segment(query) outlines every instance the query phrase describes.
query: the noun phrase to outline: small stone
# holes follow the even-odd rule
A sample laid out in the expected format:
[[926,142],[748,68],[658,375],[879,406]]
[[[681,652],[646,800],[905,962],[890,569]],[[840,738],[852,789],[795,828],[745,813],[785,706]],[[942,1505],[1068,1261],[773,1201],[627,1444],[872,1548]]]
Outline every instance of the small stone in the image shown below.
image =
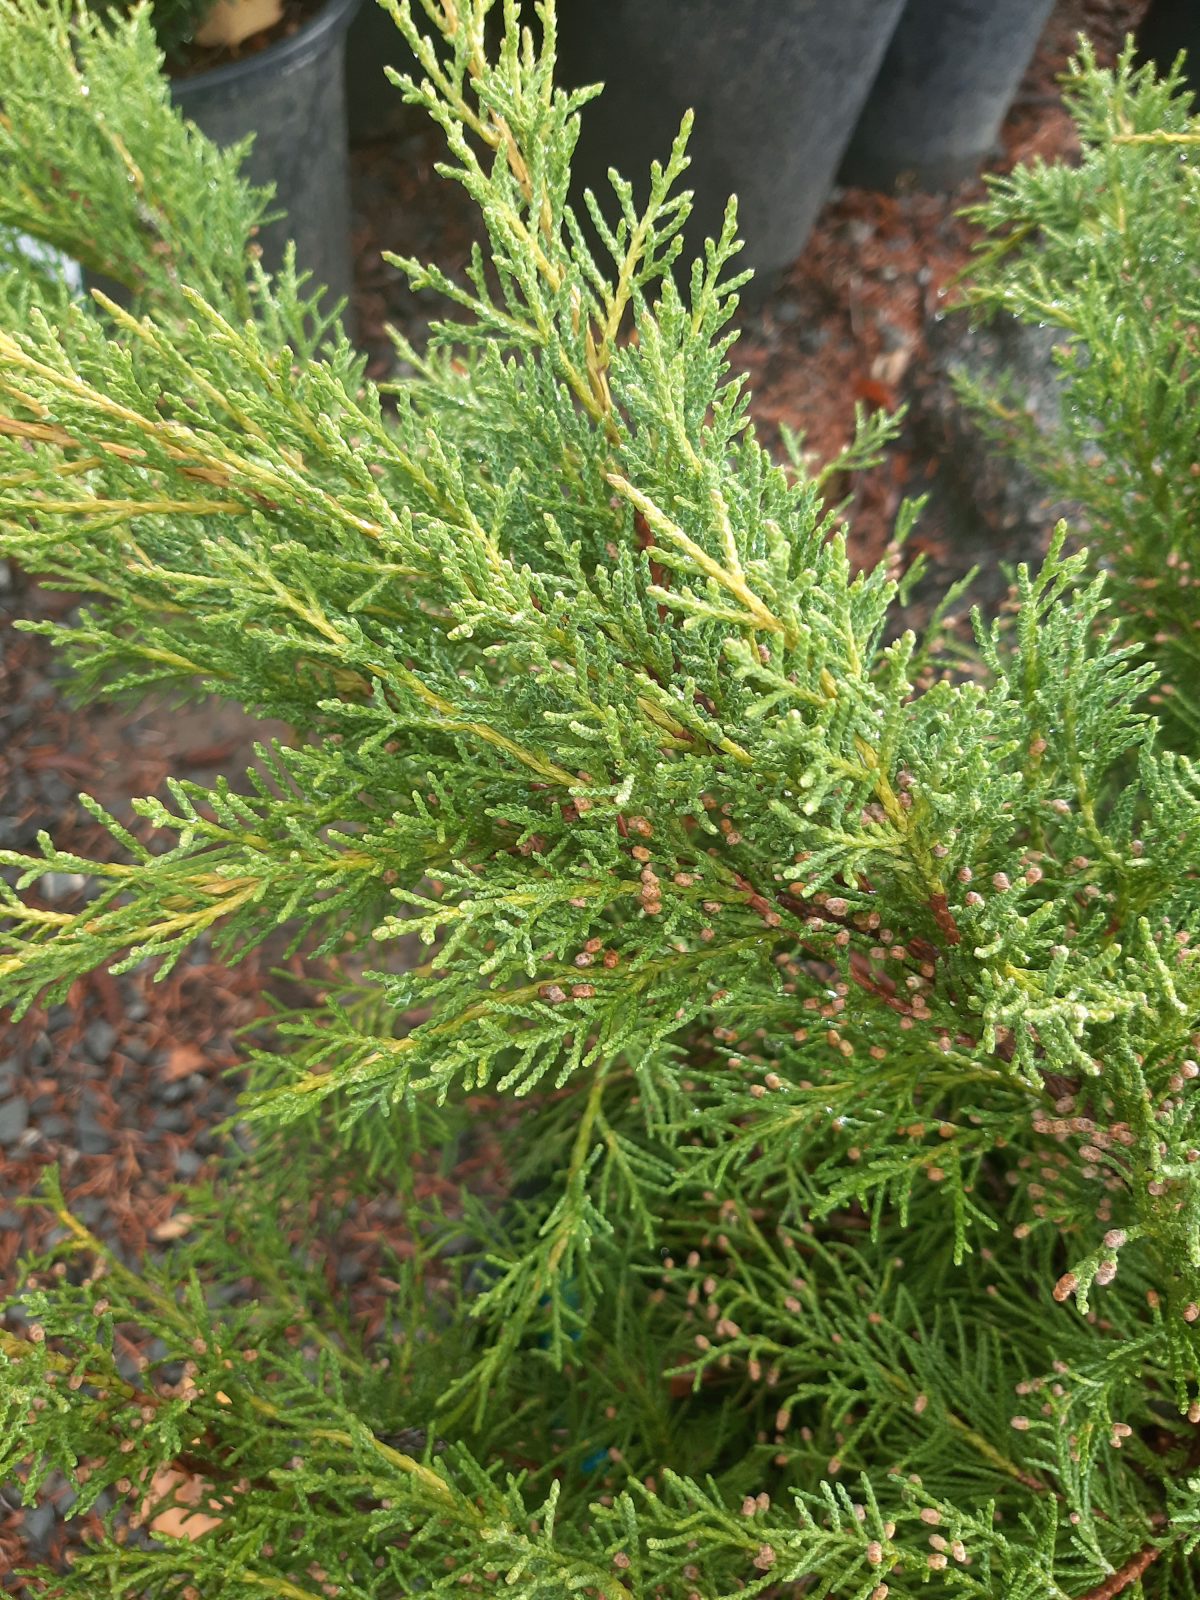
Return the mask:
[[63,1138],[68,1132],[70,1124],[66,1118],[60,1115],[52,1113],[38,1119],[37,1126],[39,1131],[44,1138],[54,1140]]
[[110,1133],[100,1122],[96,1108],[89,1096],[85,1094],[76,1121],[76,1144],[81,1153],[88,1155],[98,1155],[107,1153],[111,1149],[112,1137]]
[[31,1548],[40,1549],[48,1538],[57,1520],[55,1509],[50,1503],[44,1504],[24,1509],[21,1524],[21,1531]]
[[0,1146],[11,1147],[18,1142],[29,1126],[29,1106],[25,1097],[18,1095],[0,1103]]
[[84,1047],[91,1059],[98,1064],[106,1062],[111,1055],[118,1037],[117,1030],[109,1023],[101,1018],[88,1025],[83,1036]]

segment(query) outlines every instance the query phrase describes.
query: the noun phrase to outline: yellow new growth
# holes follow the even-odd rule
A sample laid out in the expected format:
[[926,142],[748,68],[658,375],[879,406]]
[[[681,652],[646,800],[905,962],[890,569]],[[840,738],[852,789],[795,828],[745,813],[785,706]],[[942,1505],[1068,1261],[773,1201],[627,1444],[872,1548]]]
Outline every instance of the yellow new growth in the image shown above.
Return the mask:
[[727,514],[721,532],[728,559],[731,548],[733,567],[724,566],[699,545],[646,495],[618,473],[610,473],[606,475],[609,484],[644,517],[651,530],[684,552],[706,576],[730,593],[746,609],[746,625],[780,634],[785,633],[785,628],[747,583],[732,540]]

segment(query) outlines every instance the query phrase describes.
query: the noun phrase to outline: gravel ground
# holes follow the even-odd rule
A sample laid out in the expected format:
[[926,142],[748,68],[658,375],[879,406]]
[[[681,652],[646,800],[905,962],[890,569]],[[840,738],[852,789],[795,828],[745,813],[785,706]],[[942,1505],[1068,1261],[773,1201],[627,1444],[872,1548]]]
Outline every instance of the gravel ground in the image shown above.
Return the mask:
[[[881,466],[846,483],[856,558],[868,563],[883,554],[901,496],[926,491],[931,503],[912,547],[928,556],[933,591],[977,561],[1037,554],[1055,518],[1032,484],[988,463],[950,391],[948,373],[960,359],[985,364],[1008,354],[993,341],[970,339],[948,312],[950,283],[967,259],[973,234],[955,212],[981,193],[974,183],[951,195],[886,197],[853,190],[834,194],[806,251],[746,322],[732,359],[750,371],[756,417],[769,443],[786,423],[824,458],[849,438],[855,403],[910,407],[900,440]],[[177,1185],[205,1173],[219,1147],[213,1129],[236,1111],[235,1031],[266,1014],[266,994],[280,987],[267,953],[229,969],[200,946],[161,984],[146,970],[79,980],[65,1002],[0,1025],[0,1295],[12,1290],[18,1258],[53,1241],[53,1217],[13,1203],[35,1192],[43,1168],[60,1167],[69,1204],[131,1263],[165,1243],[180,1227]],[[81,854],[107,851],[111,842],[74,798],[81,787],[127,818],[127,796],[159,791],[168,773],[210,782],[221,771],[236,782],[253,758],[254,739],[280,734],[217,704],[73,710],[64,698],[46,642],[11,629],[16,616],[63,617],[75,598],[39,591],[0,564],[0,846],[28,848],[41,828]],[[384,323],[395,323],[417,342],[437,309],[428,296],[413,296],[382,252],[434,256],[451,271],[463,265],[474,233],[469,208],[434,175],[435,139],[400,116],[391,135],[354,151],[358,328],[376,378],[393,368]],[[1003,135],[995,169],[1033,155],[1070,158],[1074,139],[1053,84],[1081,27],[1108,58],[1141,9],[1136,0],[1060,0]],[[367,1327],[381,1327],[387,1298],[378,1267],[386,1248],[403,1248],[403,1220],[386,1200],[356,1209],[330,1246],[329,1283],[346,1291]],[[31,1560],[55,1560],[96,1522],[64,1529],[72,1493],[64,1482],[51,1482],[36,1506],[21,1509],[16,1486],[0,1491],[0,1581],[23,1593],[12,1569]],[[37,887],[45,903],[63,909],[80,895],[80,882],[51,873]],[[495,1181],[494,1156],[476,1151],[472,1160]]]

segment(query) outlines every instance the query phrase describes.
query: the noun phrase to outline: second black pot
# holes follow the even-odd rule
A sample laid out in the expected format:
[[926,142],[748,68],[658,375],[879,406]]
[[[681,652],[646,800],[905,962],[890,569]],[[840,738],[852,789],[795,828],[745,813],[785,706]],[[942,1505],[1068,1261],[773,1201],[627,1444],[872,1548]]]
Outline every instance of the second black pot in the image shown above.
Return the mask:
[[254,143],[242,170],[253,184],[274,184],[276,205],[287,217],[264,228],[259,238],[268,270],[279,266],[287,239],[295,240],[298,267],[312,272],[312,287],[323,283],[331,291],[326,304],[349,295],[352,285],[348,148],[343,71],[345,32],[360,0],[328,0],[319,12],[293,35],[241,61],[172,81],[172,98],[181,111],[219,146],[227,146],[254,134]]
[[695,189],[695,209],[685,240],[689,257],[719,231],[729,193],[738,194],[739,234],[747,242],[743,260],[764,276],[790,262],[802,248],[835,176],[837,164],[901,11],[900,0],[666,0],[571,0],[558,8],[562,81],[574,85],[604,81],[605,93],[585,108],[575,174],[598,194],[606,216],[614,212],[606,171],[613,166],[634,186],[635,199],[645,200],[651,159],[665,160],[685,109],[694,107],[696,118],[684,186]]
[[838,177],[843,183],[885,189],[907,181],[929,190],[949,188],[975,173],[987,158],[1051,9],[1052,0],[908,0],[848,148]]

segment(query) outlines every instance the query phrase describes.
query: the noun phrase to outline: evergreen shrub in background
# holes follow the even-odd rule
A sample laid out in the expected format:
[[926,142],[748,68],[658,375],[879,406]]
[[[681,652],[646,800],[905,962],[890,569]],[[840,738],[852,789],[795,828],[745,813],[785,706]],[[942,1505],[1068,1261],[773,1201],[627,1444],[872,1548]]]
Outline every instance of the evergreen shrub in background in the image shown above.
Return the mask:
[[[753,437],[744,387],[725,367],[737,287],[734,216],[676,288],[686,127],[639,209],[614,175],[625,219],[594,256],[566,199],[581,94],[553,88],[554,9],[505,6],[498,54],[485,46],[486,0],[393,4],[420,66],[404,93],[434,116],[489,233],[464,285],[409,261],[411,282],[447,293],[462,312],[382,397],[336,332],[314,332],[294,276],[268,282],[251,260],[262,199],[169,111],[147,17],[73,31],[58,0],[0,0],[0,218],[124,279],[135,308],[75,303],[15,252],[0,280],[0,552],[89,600],[69,624],[47,626],[82,695],[220,693],[296,732],[266,750],[249,795],[181,783],[134,808],[155,830],[153,848],[110,819],[120,860],[6,852],[0,995],[20,1015],[95,967],[169,966],[203,933],[232,961],[280,928],[342,975],[247,1052],[243,1137],[218,1186],[188,1196],[194,1230],[167,1261],[130,1271],[49,1192],[64,1238],[20,1292],[30,1321],[0,1335],[0,1469],[70,1478],[79,1513],[115,1490],[108,1541],[50,1583],[57,1594],[187,1600],[505,1594],[518,1600],[766,1595],[1194,1600],[1200,1528],[1200,975],[1195,958],[1200,782],[1189,737],[1159,738],[1142,583],[1192,530],[1136,499],[1153,482],[1180,494],[1193,326],[1177,319],[1154,424],[1125,429],[1104,307],[1127,284],[1107,253],[1119,213],[1128,239],[1174,241],[1179,299],[1194,292],[1194,129],[1168,92],[1121,66],[1075,78],[1086,163],[996,188],[993,219],[1041,231],[1005,293],[1050,292],[1078,224],[1093,262],[1072,360],[1102,426],[1114,530],[1133,525],[1115,581],[1057,545],[1040,573],[1019,573],[1014,616],[976,623],[977,656],[960,671],[898,623],[903,594],[889,569],[854,572],[820,477],[777,467]],[[319,1201],[384,1195],[402,1203],[411,1245],[390,1267],[391,1322],[369,1341],[296,1233]],[[412,1174],[478,1150],[498,1139],[510,1198],[500,1207],[471,1188],[441,1209]],[[195,1541],[146,1527],[187,1486],[214,1521]],[[36,890],[47,870],[91,877],[82,910],[47,909]],[[1091,448],[1079,419],[1061,453]]]
[[1200,525],[1200,281],[1196,261],[1200,200],[1195,154],[1199,141],[1181,71],[1158,83],[1125,70],[1114,79],[1098,72],[1086,46],[1065,80],[1084,148],[1079,169],[1035,163],[991,184],[988,199],[969,213],[989,231],[974,264],[968,299],[984,313],[1005,312],[1062,336],[1054,354],[1063,401],[1057,425],[1045,432],[1021,403],[1019,385],[962,383],[963,391],[996,441],[1023,460],[1058,493],[1083,508],[1082,533],[1104,566],[1125,637],[1142,641],[1161,676],[1150,701],[1170,741],[1188,752],[1200,747],[1200,576],[1192,571]]

